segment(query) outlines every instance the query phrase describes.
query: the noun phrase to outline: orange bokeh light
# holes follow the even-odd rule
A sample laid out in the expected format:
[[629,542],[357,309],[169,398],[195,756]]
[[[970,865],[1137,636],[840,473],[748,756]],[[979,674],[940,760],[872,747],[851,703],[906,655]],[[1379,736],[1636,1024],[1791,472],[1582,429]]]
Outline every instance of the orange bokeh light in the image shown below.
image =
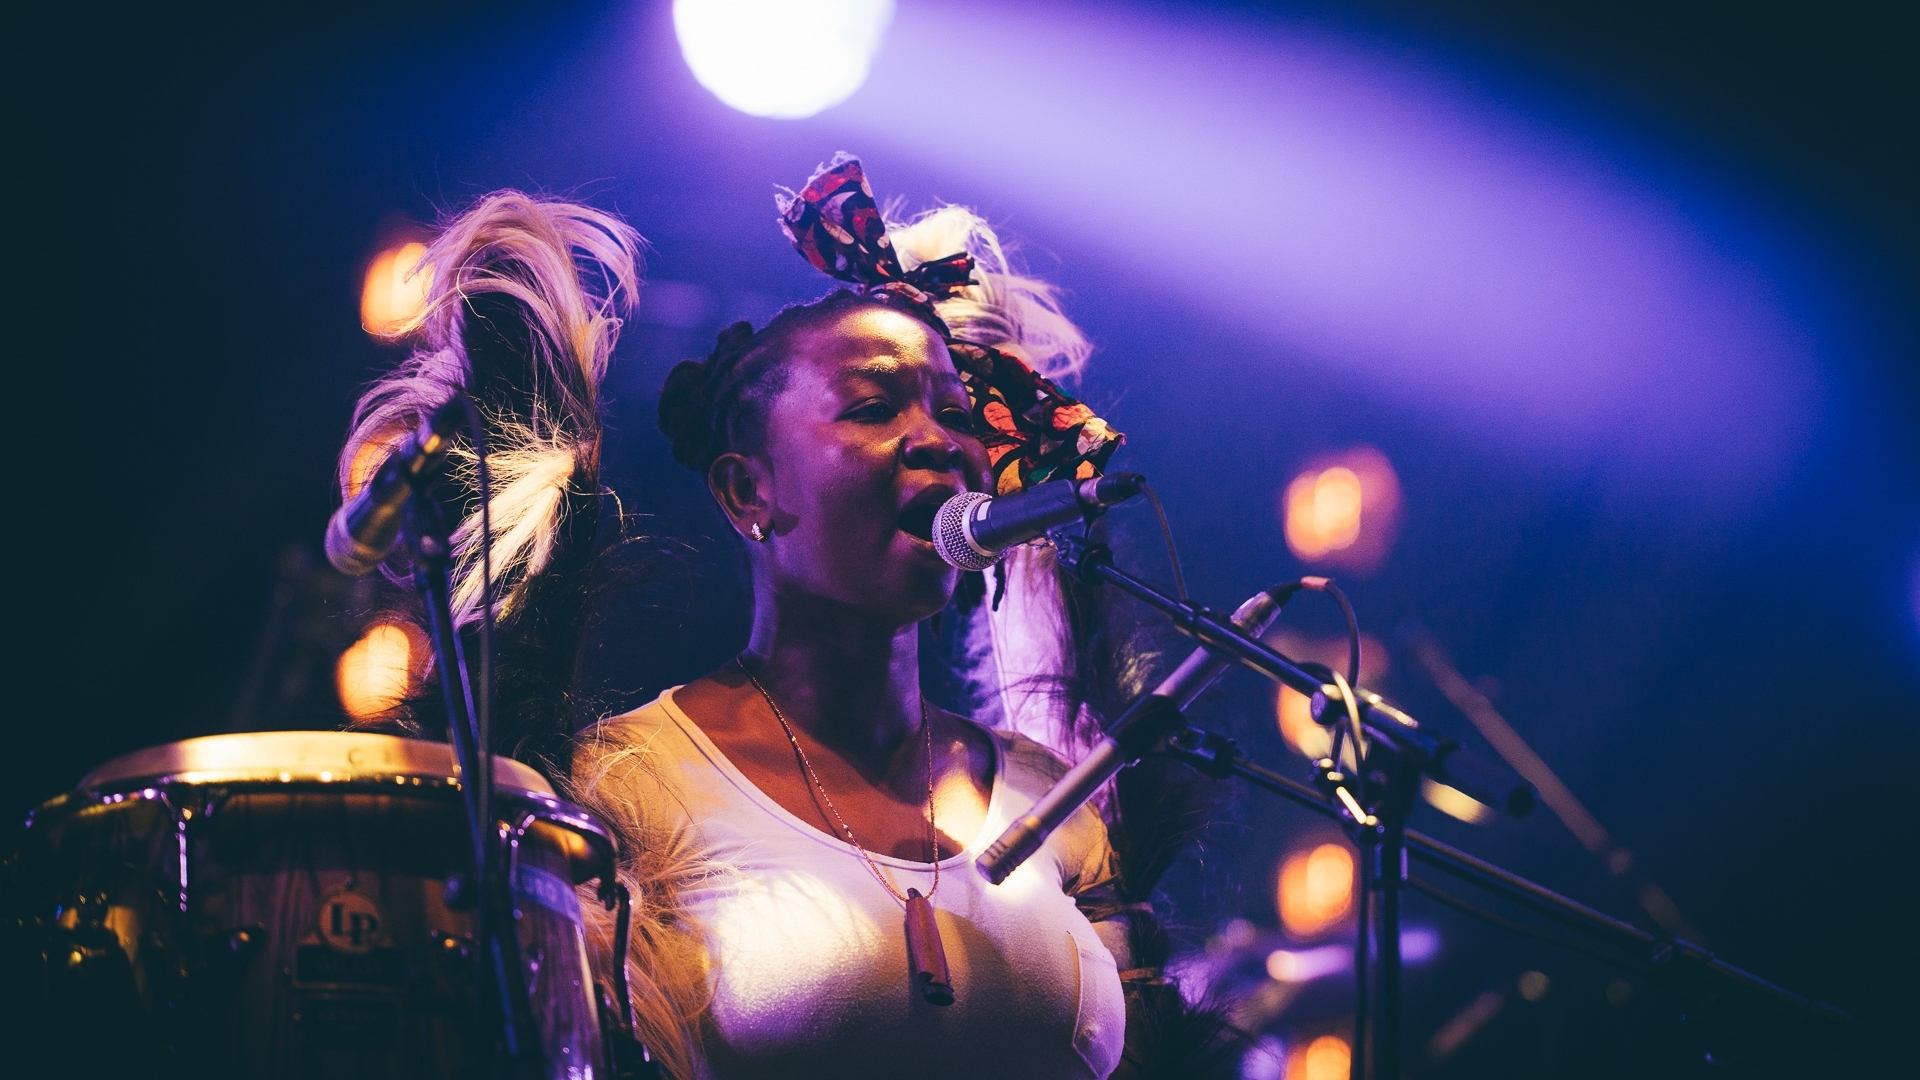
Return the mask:
[[1280,730],[1284,740],[1299,753],[1310,760],[1318,760],[1327,756],[1331,750],[1331,734],[1317,724],[1312,717],[1309,698],[1283,685],[1279,688],[1276,706]]
[[1301,938],[1317,934],[1337,924],[1352,909],[1355,865],[1352,854],[1340,843],[1324,843],[1310,850],[1292,854],[1283,862],[1279,876],[1277,900],[1281,921],[1289,933]]
[[1303,473],[1289,485],[1286,495],[1285,531],[1289,545],[1296,554],[1306,559],[1314,559],[1351,546],[1359,538],[1363,505],[1363,489],[1357,474],[1341,465],[1316,472]]
[[1344,1080],[1351,1071],[1351,1047],[1345,1038],[1330,1034],[1314,1038],[1303,1050],[1289,1057],[1284,1080]]
[[[1331,751],[1331,737],[1328,730],[1317,725],[1312,718],[1309,698],[1284,685],[1277,687],[1275,706],[1278,726],[1285,742],[1309,761],[1324,757]],[[1345,673],[1348,657],[1348,645],[1344,638],[1311,638],[1294,632],[1280,632],[1270,636],[1270,641],[1282,652],[1298,660],[1324,664]],[[1361,681],[1363,686],[1384,678],[1388,671],[1390,658],[1383,641],[1363,633]]]
[[1281,498],[1280,512],[1289,549],[1301,560],[1360,571],[1372,570],[1385,560],[1397,527],[1400,497],[1398,478],[1384,453],[1364,446],[1314,461],[1288,484]]
[[399,337],[409,331],[424,310],[432,275],[430,268],[420,264],[427,250],[422,243],[410,242],[383,250],[370,261],[366,272],[361,301],[361,324],[368,333],[381,338]]
[[390,713],[405,701],[425,671],[427,644],[424,633],[410,622],[380,621],[369,626],[358,640],[343,652],[336,665],[336,683],[342,706],[352,718],[362,721],[378,719]]

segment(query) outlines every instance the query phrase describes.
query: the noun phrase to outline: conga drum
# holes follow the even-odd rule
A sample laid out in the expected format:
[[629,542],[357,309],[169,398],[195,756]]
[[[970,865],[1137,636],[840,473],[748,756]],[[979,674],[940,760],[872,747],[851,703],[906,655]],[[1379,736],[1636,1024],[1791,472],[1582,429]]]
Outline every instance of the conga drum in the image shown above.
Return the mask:
[[[472,851],[453,755],[446,745],[365,732],[276,732],[198,737],[113,759],[31,814],[7,869],[7,979],[26,993],[20,1040],[5,1051],[12,1060],[41,1063],[41,1075],[235,1076],[356,1078],[485,1077],[499,1073],[497,1011],[481,978],[471,888],[461,889]],[[494,759],[496,865],[510,886],[512,935],[543,1074],[557,1079],[611,1076],[601,1003],[588,968],[579,886],[598,881],[610,901],[616,854],[612,832],[593,815],[558,798],[543,777],[520,762]]]

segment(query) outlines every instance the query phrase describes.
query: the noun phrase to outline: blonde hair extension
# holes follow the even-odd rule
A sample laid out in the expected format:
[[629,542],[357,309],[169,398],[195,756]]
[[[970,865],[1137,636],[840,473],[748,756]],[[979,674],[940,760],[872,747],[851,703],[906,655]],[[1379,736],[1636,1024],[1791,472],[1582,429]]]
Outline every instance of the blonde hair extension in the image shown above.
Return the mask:
[[[935,307],[956,338],[1011,351],[1052,379],[1074,379],[1084,370],[1093,348],[1085,335],[1061,310],[1058,290],[1047,282],[1015,271],[992,225],[966,207],[946,204],[889,228],[889,238],[907,268],[963,250],[975,258],[974,283]],[[1070,627],[1051,552],[1028,545],[1012,550],[1004,560],[1005,592],[998,606],[990,606],[974,621],[967,650],[974,661],[973,681],[998,695],[1005,726],[1072,758],[1084,749],[1078,716],[1067,715],[1067,684],[1074,663]]]
[[[569,488],[577,477],[596,483],[600,440],[599,393],[622,320],[636,299],[644,240],[620,219],[585,206],[503,190],[488,196],[447,224],[412,273],[429,275],[427,303],[402,332],[417,335],[420,345],[396,370],[373,383],[360,398],[339,460],[338,480],[344,498],[352,495],[391,446],[458,391],[471,390],[474,373],[464,340],[474,299],[490,295],[509,299],[526,335],[525,369],[516,372],[532,405],[528,416],[488,410],[491,536],[486,539],[500,615],[511,614],[524,594],[526,582],[549,564],[559,533]],[[482,546],[477,498],[477,462],[471,444],[463,440],[455,448],[452,476],[469,503],[453,535],[455,618],[463,626],[480,617]]]
[[1085,367],[1093,348],[1085,335],[1061,310],[1058,289],[1049,283],[1015,271],[997,234],[985,219],[963,206],[947,205],[927,211],[908,222],[889,225],[889,238],[906,268],[963,251],[975,258],[974,284],[935,304],[936,311],[957,338],[983,345],[1011,348],[1043,375],[1056,380],[1076,379]]
[[610,823],[622,847],[618,878],[628,888],[632,902],[628,953],[625,958],[612,957],[615,913],[606,910],[586,885],[581,892],[593,961],[597,963],[626,962],[637,1037],[669,1076],[687,1079],[698,1075],[699,1039],[711,1002],[710,960],[701,928],[678,900],[686,888],[730,870],[697,854],[684,830],[664,823],[662,808],[682,805],[651,760],[652,751],[645,742],[610,738],[600,725],[583,734],[575,751],[566,797]]

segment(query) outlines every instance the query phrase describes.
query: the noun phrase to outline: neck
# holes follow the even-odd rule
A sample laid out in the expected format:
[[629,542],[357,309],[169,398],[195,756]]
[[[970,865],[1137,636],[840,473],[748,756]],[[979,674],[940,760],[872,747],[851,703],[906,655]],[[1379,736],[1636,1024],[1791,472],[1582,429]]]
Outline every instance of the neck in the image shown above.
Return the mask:
[[757,602],[750,642],[741,657],[790,722],[820,741],[877,767],[890,759],[905,738],[919,736],[922,722],[917,625],[895,626],[879,624],[843,607],[810,599],[767,602]]

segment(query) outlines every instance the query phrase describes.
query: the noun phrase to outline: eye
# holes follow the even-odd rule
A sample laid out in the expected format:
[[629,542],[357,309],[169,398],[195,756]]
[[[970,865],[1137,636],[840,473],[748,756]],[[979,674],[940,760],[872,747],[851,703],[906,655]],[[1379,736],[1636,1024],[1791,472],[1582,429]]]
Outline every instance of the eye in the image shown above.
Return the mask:
[[942,409],[939,414],[939,419],[944,425],[956,430],[971,433],[975,431],[974,419],[970,410],[964,407],[953,405]]
[[898,413],[898,409],[890,401],[883,399],[871,399],[858,403],[843,414],[843,418],[866,423],[880,423],[891,419]]

